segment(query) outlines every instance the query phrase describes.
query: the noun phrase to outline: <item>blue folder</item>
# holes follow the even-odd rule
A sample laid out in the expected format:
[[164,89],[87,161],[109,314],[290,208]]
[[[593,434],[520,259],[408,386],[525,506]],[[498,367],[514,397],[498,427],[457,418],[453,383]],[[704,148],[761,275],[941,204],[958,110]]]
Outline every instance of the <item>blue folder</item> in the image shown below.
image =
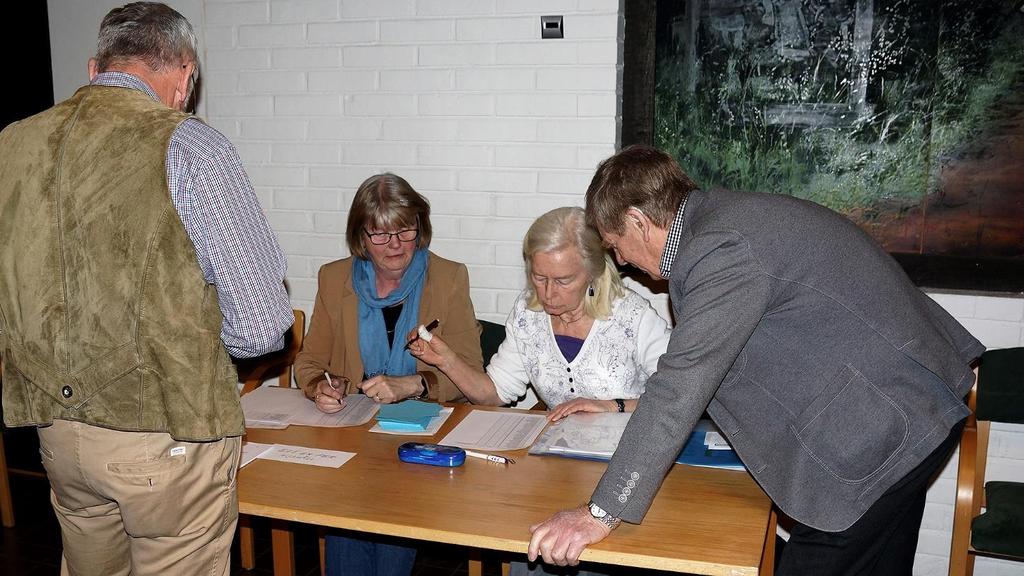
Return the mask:
[[708,432],[714,431],[709,421],[703,420],[697,424],[677,458],[675,463],[706,467],[734,469],[741,470],[745,469],[742,462],[734,450],[708,450],[705,444],[705,438]]

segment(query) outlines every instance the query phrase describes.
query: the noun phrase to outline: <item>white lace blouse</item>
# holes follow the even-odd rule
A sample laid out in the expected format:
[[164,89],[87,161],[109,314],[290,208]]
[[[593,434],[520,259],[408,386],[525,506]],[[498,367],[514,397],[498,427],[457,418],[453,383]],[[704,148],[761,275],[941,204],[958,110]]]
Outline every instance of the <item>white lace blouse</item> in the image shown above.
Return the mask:
[[549,315],[543,311],[532,311],[526,308],[526,292],[518,297],[506,323],[506,337],[487,367],[487,372],[495,385],[498,396],[507,404],[525,394],[528,383],[532,384],[538,396],[551,408],[578,397],[601,400],[638,398],[643,392],[646,380],[656,369],[658,359],[666,350],[670,333],[667,324],[654,310],[646,299],[627,288],[625,295],[614,302],[611,316],[605,320],[595,320],[576,358],[571,362],[566,361],[556,342]]

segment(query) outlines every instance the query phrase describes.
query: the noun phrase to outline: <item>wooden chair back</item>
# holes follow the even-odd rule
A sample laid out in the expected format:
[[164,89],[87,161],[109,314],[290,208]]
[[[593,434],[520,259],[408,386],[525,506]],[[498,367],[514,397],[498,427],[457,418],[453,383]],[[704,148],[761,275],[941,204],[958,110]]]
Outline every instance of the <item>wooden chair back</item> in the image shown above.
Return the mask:
[[[976,549],[972,542],[972,524],[986,506],[985,479],[991,421],[1024,423],[1024,347],[987,351],[982,357],[977,380],[968,395],[968,403],[971,413],[968,417],[961,436],[949,571],[949,576],[969,576],[973,574],[975,558],[979,555],[1024,561],[1024,556],[1013,556]],[[990,366],[986,371],[986,360]],[[1000,368],[995,375],[996,365]],[[999,384],[994,386],[997,377]]]
[[247,393],[258,387],[266,380],[278,375],[278,387],[291,387],[292,381],[292,367],[296,357],[302,346],[303,337],[305,332],[305,315],[303,310],[293,308],[294,322],[290,330],[285,336],[285,345],[283,349],[257,358],[236,361],[240,381],[244,383],[241,394]]

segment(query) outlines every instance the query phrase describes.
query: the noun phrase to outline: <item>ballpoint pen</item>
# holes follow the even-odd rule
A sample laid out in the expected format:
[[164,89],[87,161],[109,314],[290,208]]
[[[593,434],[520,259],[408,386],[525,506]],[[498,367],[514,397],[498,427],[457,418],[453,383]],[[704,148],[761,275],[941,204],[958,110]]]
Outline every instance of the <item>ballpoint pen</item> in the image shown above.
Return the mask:
[[467,456],[482,459],[501,464],[513,464],[516,462],[511,458],[502,456],[487,454],[468,450],[464,450]]
[[420,329],[415,336],[406,343],[405,349],[409,349],[410,345],[420,339],[424,333],[429,333],[439,325],[439,319],[435,319],[428,324]]
[[[330,387],[334,390],[340,390],[340,383],[336,385],[327,371],[324,371],[324,375]],[[344,390],[341,391],[343,397],[346,395]],[[341,401],[339,398],[338,402],[340,405]]]

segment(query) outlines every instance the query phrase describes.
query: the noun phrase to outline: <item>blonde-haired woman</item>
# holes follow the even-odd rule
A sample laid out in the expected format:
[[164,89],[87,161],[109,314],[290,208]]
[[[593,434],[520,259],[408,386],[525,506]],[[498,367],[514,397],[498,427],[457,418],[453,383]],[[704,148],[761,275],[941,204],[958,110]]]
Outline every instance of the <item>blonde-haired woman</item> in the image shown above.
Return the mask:
[[410,352],[420,360],[438,368],[475,404],[504,405],[522,396],[531,382],[540,399],[552,409],[549,418],[554,421],[574,412],[632,411],[667,344],[670,330],[645,299],[624,286],[597,233],[586,225],[582,208],[565,206],[544,214],[533,223],[522,243],[528,286],[516,301],[506,323],[506,338],[484,372],[460,359],[440,337],[413,342]]

